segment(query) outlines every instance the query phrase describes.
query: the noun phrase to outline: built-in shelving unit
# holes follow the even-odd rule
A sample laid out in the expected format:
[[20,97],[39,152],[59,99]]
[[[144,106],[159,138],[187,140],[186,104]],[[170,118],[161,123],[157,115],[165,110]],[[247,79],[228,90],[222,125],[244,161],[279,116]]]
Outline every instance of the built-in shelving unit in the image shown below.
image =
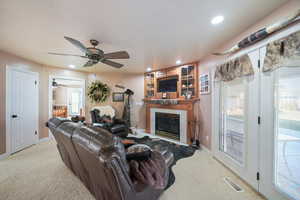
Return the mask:
[[195,80],[197,75],[196,72],[196,67],[193,65],[189,65],[181,67],[181,96],[185,97],[186,96],[190,94],[193,97],[197,96],[196,95],[196,90],[195,92],[196,87],[196,83],[197,81]]
[[155,73],[148,73],[146,74],[145,75],[145,98],[150,98],[154,97],[155,91],[154,92],[155,88],[154,83],[155,79],[154,76],[155,78]]
[[[197,63],[190,63],[192,64],[187,64],[179,66],[166,68],[164,69],[145,73],[145,100],[158,99],[166,98],[171,99],[177,99],[198,98],[198,70]],[[175,77],[178,79],[177,88],[177,92],[167,92],[167,97],[164,97],[162,93],[158,91],[158,84],[159,80],[170,79]]]

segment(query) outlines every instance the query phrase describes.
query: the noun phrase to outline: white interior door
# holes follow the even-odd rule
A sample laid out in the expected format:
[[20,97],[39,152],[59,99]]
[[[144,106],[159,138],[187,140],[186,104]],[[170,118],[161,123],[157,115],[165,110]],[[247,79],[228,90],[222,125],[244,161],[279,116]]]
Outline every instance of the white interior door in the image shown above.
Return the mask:
[[[265,195],[268,199],[277,200],[285,200],[289,199],[300,200],[300,89],[299,85],[300,81],[300,66],[296,67],[283,67],[267,73],[261,73],[262,86],[261,91],[261,102],[262,120],[260,142],[261,140],[261,156],[260,167],[261,171],[260,192]],[[262,59],[263,61],[264,54],[262,54]]]
[[10,109],[9,115],[10,119],[10,127],[9,131],[11,142],[11,153],[18,151],[33,144],[37,142],[38,136],[38,84],[38,74],[31,72],[21,71],[17,69],[10,69],[9,85],[10,103],[9,101]]
[[214,103],[215,107],[214,114],[214,132],[213,147],[214,155],[253,187],[258,190],[258,182],[257,178],[258,168],[258,135],[259,127],[258,123],[259,109],[259,84],[258,67],[259,51],[256,51],[249,54],[255,73],[253,76],[239,78],[232,81],[215,83],[214,93]]

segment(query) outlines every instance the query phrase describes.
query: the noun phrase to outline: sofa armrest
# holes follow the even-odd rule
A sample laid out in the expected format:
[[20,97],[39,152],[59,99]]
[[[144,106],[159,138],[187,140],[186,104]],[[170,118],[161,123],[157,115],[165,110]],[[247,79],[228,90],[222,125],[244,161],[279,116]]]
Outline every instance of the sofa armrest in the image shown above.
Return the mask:
[[97,127],[99,127],[104,128],[105,126],[105,124],[101,123],[93,123],[92,126]]

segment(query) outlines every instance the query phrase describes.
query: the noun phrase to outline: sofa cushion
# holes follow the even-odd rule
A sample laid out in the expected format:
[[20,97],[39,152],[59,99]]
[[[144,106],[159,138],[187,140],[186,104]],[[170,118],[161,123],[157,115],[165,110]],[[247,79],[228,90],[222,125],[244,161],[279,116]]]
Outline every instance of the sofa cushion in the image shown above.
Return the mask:
[[80,179],[86,186],[89,190],[90,189],[89,180],[86,169],[84,167],[82,161],[79,156],[76,150],[72,141],[73,134],[75,130],[81,127],[81,125],[77,123],[71,122],[63,122],[57,129],[57,131],[60,135],[60,139],[66,151],[68,152],[70,160],[70,166],[68,166]]
[[[87,173],[90,179],[91,190],[94,195],[97,199],[110,200],[116,200],[121,199],[120,194],[120,190],[117,186],[117,182],[113,174],[112,169],[108,167],[110,160],[112,151],[107,150],[113,145],[113,138],[110,133],[103,129],[92,127],[82,127],[75,130],[73,137],[73,142],[77,152],[84,166],[87,170]],[[128,171],[128,165],[126,169]]]

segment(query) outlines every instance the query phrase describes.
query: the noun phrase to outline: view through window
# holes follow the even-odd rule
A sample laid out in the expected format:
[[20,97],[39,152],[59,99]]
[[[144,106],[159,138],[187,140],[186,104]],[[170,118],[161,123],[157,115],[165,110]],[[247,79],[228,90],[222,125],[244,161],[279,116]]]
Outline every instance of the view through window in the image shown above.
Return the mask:
[[221,90],[222,95],[221,104],[221,114],[222,118],[221,123],[221,127],[222,127],[220,135],[220,150],[224,152],[241,164],[243,164],[244,156],[244,138],[245,133],[244,129],[245,123],[244,117],[245,113],[245,87],[242,79],[238,79],[228,82],[223,82]]
[[277,187],[295,199],[300,200],[300,89],[299,85],[300,81],[300,69],[283,68],[278,71],[278,77],[275,84],[276,88],[275,99],[275,106],[276,110],[275,125],[276,134],[275,141],[275,183]]

